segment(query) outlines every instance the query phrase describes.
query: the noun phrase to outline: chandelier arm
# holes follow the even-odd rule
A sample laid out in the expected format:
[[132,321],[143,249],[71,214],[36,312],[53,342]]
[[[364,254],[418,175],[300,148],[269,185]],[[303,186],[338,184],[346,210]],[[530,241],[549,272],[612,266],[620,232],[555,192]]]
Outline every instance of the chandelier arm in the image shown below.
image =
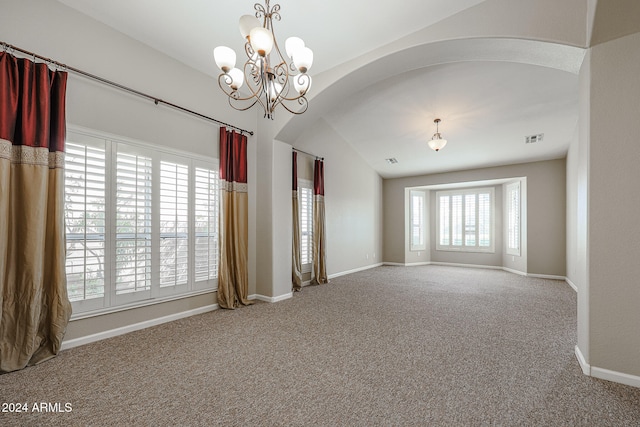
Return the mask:
[[252,95],[245,97],[241,97],[238,90],[230,88],[228,79],[230,79],[229,75],[224,73],[219,75],[218,82],[219,86],[224,93],[231,99],[238,101],[246,101],[251,99],[257,97],[259,92],[254,92],[250,86],[246,86],[252,91]]
[[296,99],[298,104],[303,106],[304,108],[303,109],[299,111],[295,111],[291,109],[287,106],[287,104],[281,102],[280,105],[288,111],[293,114],[299,115],[302,114],[307,111],[308,107],[308,100],[303,96],[299,96],[298,98],[288,99],[286,100],[291,101],[295,101]]
[[[255,100],[246,107],[240,107],[233,104],[233,102],[238,100],[235,98],[229,97],[228,100],[229,105],[233,108],[238,111],[245,111],[253,107],[259,100],[260,99]],[[247,98],[245,99],[249,99],[251,98]]]

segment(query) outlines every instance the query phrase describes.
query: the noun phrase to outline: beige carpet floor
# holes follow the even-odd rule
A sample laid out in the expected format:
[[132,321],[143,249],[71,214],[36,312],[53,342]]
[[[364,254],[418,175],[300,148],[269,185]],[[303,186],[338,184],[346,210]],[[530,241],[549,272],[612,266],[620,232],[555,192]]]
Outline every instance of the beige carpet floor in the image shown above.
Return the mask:
[[[0,413],[0,425],[41,426],[47,425],[226,426],[287,426],[310,425],[333,426],[640,426],[640,389],[584,376],[574,355],[576,340],[576,294],[565,282],[528,278],[501,271],[439,266],[415,267],[381,267],[333,279],[330,284],[305,288],[291,299],[274,304],[260,303],[234,311],[220,310],[64,351],[56,358],[35,367],[0,376],[0,402],[28,403],[28,413]],[[71,404],[71,412],[32,412],[33,403]]]

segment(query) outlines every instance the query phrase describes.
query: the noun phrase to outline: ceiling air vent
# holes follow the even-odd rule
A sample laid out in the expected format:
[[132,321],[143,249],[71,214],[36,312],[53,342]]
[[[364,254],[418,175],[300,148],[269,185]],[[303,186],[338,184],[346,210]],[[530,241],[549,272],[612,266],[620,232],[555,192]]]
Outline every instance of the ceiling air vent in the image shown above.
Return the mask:
[[388,158],[386,159],[385,159],[388,164],[397,164],[398,162],[399,161],[395,158]]
[[526,144],[530,144],[540,142],[543,140],[544,134],[542,133],[540,134],[539,134],[528,136],[525,137],[525,142]]

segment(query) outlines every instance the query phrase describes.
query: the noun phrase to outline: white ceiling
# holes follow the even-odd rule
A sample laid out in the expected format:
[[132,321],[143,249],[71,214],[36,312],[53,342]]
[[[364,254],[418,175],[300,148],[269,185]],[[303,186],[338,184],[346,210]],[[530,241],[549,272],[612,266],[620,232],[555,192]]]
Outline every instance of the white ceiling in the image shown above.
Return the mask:
[[[321,118],[354,148],[383,177],[405,176],[564,157],[578,119],[578,78],[576,74],[545,67],[502,61],[466,61],[431,66],[407,72],[373,84],[323,114]],[[282,21],[273,23],[279,41],[294,35],[301,37],[314,52],[314,65],[310,71],[311,75],[333,68],[357,56],[405,36],[483,1],[479,0],[403,0],[394,6],[363,0],[272,0],[272,5],[280,3]],[[236,21],[242,14],[252,14],[255,0],[214,1],[210,0],[58,0],[63,3],[209,75],[217,77],[218,72],[211,53],[215,46],[226,45],[239,52],[244,48]],[[440,132],[450,143],[437,154],[426,147],[426,142],[435,131],[434,117],[441,117]],[[525,145],[524,135],[545,133],[541,143]],[[399,162],[391,166],[384,160],[394,156]]]

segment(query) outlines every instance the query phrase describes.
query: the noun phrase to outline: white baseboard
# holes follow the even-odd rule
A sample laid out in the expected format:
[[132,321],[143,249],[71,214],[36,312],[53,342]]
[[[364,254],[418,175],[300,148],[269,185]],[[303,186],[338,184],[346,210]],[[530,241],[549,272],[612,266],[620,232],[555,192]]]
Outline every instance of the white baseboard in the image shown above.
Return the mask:
[[[429,262],[403,263],[389,262],[384,262],[383,265],[398,266],[407,266],[430,265],[437,265],[457,267],[468,268],[476,268],[500,270],[528,277],[545,279],[556,280],[569,280],[563,276],[528,273],[506,267],[475,264],[452,263],[444,262],[431,261]],[[576,286],[569,283],[573,288],[577,290]]]
[[634,387],[640,388],[640,376],[633,375],[610,370],[593,366],[587,363],[579,347],[576,344],[575,349],[575,353],[582,370],[585,375],[600,379],[618,383]]
[[342,276],[362,271],[378,267],[383,265],[383,263],[377,263],[375,264],[374,264],[362,267],[337,273],[332,274],[327,277],[331,279]]
[[591,372],[591,367],[587,362],[578,346],[576,344],[575,349],[575,354],[578,361],[582,370],[584,375],[586,375],[590,376]]
[[82,337],[63,341],[61,350],[65,350],[105,339],[114,337],[138,330],[143,329],[195,315],[201,314],[215,310],[219,308],[218,304],[213,304],[194,309],[172,314],[158,318],[145,321],[113,329]]
[[517,270],[506,267],[502,267],[502,271],[503,270],[507,272],[527,277],[527,273]]
[[439,262],[435,262],[433,261],[429,264],[434,265],[450,266],[454,267],[473,268],[491,269],[498,270],[503,270],[504,268],[505,267],[497,266],[482,265],[470,264],[455,263]]
[[255,299],[266,302],[273,303],[274,303],[288,299],[293,297],[293,292],[290,292],[285,294],[274,297],[270,297],[258,294],[254,294],[247,297],[251,300]]
[[634,387],[640,388],[640,376],[637,376],[619,372],[591,366],[591,376],[597,378],[614,382],[623,384]]
[[573,288],[576,293],[578,292],[578,288],[569,278],[565,277],[565,280],[567,284]]
[[527,273],[527,277],[539,278],[543,279],[556,280],[566,281],[566,277],[564,276],[550,275]]
[[433,263],[429,261],[425,261],[423,262],[403,263],[390,262],[386,262],[382,263],[383,265],[388,266],[401,266],[405,267],[414,266],[420,266],[429,265]]

